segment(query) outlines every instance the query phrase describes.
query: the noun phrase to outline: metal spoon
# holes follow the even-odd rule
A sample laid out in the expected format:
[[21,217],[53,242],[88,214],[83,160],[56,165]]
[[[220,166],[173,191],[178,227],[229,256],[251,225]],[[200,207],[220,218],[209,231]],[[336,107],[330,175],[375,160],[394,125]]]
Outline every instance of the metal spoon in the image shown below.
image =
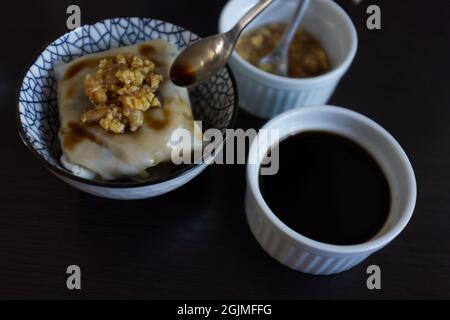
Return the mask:
[[269,71],[274,74],[287,77],[288,75],[289,49],[291,43],[299,27],[303,17],[309,4],[310,0],[299,0],[299,3],[295,11],[293,16],[288,24],[280,41],[277,47],[269,54],[260,59],[258,65],[261,69]]
[[239,22],[229,31],[225,33],[214,35],[198,41],[184,50],[176,59],[172,65],[170,72],[171,79],[176,85],[185,87],[197,84],[211,77],[223,68],[233,51],[239,36],[245,27],[275,0],[260,0],[253,8],[249,10]]

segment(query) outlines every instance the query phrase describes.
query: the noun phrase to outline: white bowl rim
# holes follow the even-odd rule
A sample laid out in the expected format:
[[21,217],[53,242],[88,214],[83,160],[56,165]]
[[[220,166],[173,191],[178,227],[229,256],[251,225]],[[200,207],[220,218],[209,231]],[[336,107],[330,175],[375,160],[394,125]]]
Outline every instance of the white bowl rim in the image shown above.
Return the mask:
[[[202,159],[202,162],[194,164],[184,167],[165,178],[157,179],[149,181],[139,182],[124,182],[104,181],[96,179],[89,179],[78,176],[68,171],[61,169],[48,161],[38,153],[28,139],[26,134],[23,128],[20,116],[20,95],[23,85],[23,79],[30,69],[39,58],[47,49],[52,44],[63,39],[68,35],[78,33],[85,28],[94,26],[116,20],[128,19],[136,19],[141,20],[148,19],[162,23],[170,24],[183,30],[189,32],[193,35],[201,39],[197,34],[183,27],[170,22],[148,17],[117,17],[100,20],[92,24],[87,24],[65,33],[45,46],[32,60],[25,69],[24,76],[20,78],[17,92],[16,109],[16,122],[19,136],[25,146],[50,172],[62,175],[66,178],[89,185],[100,187],[123,189],[145,187],[161,183],[175,179],[180,176],[188,173],[192,171],[210,159]],[[234,102],[233,113],[230,122],[229,127],[234,128],[236,124],[237,116],[239,108],[239,101],[237,85],[234,75],[228,64],[225,67],[229,75],[233,88],[235,103]],[[224,136],[224,144],[225,142],[226,136]],[[214,155],[210,155],[212,158]]]
[[[333,67],[330,71],[318,76],[306,78],[293,78],[280,76],[266,72],[249,63],[244,59],[234,50],[231,57],[240,65],[256,76],[264,78],[282,85],[286,85],[290,86],[295,85],[313,85],[328,81],[331,81],[345,73],[355,58],[358,46],[358,38],[356,29],[351,19],[345,11],[338,4],[331,0],[323,0],[343,18],[351,34],[351,47],[345,59],[337,67]],[[240,0],[230,0],[225,6],[222,11],[219,20],[219,31],[224,32],[228,30],[222,30],[222,26],[224,25],[225,13],[229,11],[229,7],[235,2]]]
[[[268,129],[273,128],[275,124],[283,123],[286,119],[292,116],[311,113],[333,113],[343,115],[370,127],[380,133],[396,154],[400,157],[402,164],[406,170],[410,188],[410,192],[407,196],[407,204],[403,214],[397,223],[388,230],[385,234],[360,244],[350,245],[338,245],[330,244],[314,240],[300,234],[283,223],[269,207],[262,196],[258,183],[258,176],[259,165],[247,165],[247,176],[248,186],[255,198],[258,205],[261,207],[264,214],[275,227],[285,236],[297,244],[299,243],[313,252],[319,252],[325,255],[333,254],[346,256],[350,255],[373,252],[381,248],[390,242],[405,228],[412,216],[415,206],[417,194],[417,188],[415,176],[412,166],[405,152],[395,138],[382,127],[372,120],[361,114],[351,110],[336,106],[330,105],[312,106],[301,108],[292,109],[279,115],[268,122],[262,129]],[[248,163],[256,163],[257,147],[257,139],[255,139],[250,149]]]

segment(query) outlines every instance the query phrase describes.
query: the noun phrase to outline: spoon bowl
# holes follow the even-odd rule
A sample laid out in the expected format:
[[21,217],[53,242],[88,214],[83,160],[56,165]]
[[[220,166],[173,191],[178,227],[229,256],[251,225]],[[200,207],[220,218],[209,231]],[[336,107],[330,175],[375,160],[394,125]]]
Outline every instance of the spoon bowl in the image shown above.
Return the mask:
[[229,31],[229,32],[208,37],[198,41],[182,52],[173,63],[170,72],[171,79],[176,85],[185,87],[195,85],[205,80],[223,68],[228,60],[234,48],[233,44],[236,37],[233,31]]
[[245,27],[275,0],[261,0],[246,13],[230,31],[212,36],[206,38],[198,41],[184,50],[176,59],[172,65],[170,75],[172,82],[179,86],[186,87],[196,85],[208,79],[214,75],[224,67],[231,55],[234,49],[239,36]]
[[280,76],[286,77],[288,76],[289,54],[289,48],[301,23],[302,20],[310,1],[311,0],[299,0],[298,4],[290,21],[287,26],[285,31],[279,43],[275,49],[270,53],[262,58],[261,59],[258,64],[263,70],[267,70],[270,72]]

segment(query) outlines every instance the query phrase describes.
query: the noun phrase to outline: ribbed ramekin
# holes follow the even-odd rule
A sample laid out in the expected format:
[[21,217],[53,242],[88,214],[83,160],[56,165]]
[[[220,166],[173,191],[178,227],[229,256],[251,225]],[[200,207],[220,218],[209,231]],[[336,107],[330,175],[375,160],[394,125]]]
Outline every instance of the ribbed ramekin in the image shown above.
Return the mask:
[[[282,77],[270,74],[259,69],[247,62],[234,51],[229,62],[238,84],[240,105],[247,111],[262,118],[271,118],[289,109],[305,106],[320,105],[327,103],[339,82],[350,66],[356,53],[358,40],[356,30],[351,20],[344,10],[331,0],[312,0],[303,20],[303,25],[322,43],[329,55],[334,68],[326,74],[314,78],[297,79]],[[274,2],[269,8],[250,24],[249,29],[272,22],[285,22],[289,20],[296,2],[291,0],[280,0]],[[220,17],[219,28],[220,32],[228,31],[258,0],[231,0],[224,8]]]
[[[355,112],[342,108],[330,106],[319,106],[290,110],[276,117],[265,125],[254,140],[250,149],[247,168],[246,214],[251,231],[264,250],[270,255],[289,268],[306,273],[321,275],[333,274],[348,270],[388,244],[403,230],[409,221],[414,210],[416,198],[416,181],[412,167],[406,155],[399,144],[387,131],[371,120]],[[392,203],[387,222],[377,235],[365,243],[354,245],[333,245],[316,241],[299,234],[281,221],[276,214],[276,208],[269,208],[262,195],[259,188],[259,178],[260,164],[273,142],[270,138],[271,130],[278,130],[280,140],[298,132],[313,130],[325,131],[342,135],[354,140],[368,150],[381,166],[386,176],[390,186]],[[295,184],[289,184],[285,188],[295,188]],[[278,156],[283,158],[283,153]]]

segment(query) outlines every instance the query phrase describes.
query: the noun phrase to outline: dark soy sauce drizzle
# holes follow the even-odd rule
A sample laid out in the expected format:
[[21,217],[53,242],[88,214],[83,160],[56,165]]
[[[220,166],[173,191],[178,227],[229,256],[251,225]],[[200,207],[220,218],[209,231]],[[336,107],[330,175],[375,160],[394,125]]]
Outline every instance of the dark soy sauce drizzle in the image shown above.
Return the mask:
[[289,137],[272,148],[278,148],[280,163],[279,172],[272,176],[266,176],[260,175],[259,182],[261,192],[265,201],[278,218],[295,231],[311,239],[329,244],[344,245],[359,244],[365,242],[377,234],[382,228],[386,222],[391,205],[391,196],[389,184],[381,168],[374,158],[358,144],[342,136],[319,131],[309,131]]

